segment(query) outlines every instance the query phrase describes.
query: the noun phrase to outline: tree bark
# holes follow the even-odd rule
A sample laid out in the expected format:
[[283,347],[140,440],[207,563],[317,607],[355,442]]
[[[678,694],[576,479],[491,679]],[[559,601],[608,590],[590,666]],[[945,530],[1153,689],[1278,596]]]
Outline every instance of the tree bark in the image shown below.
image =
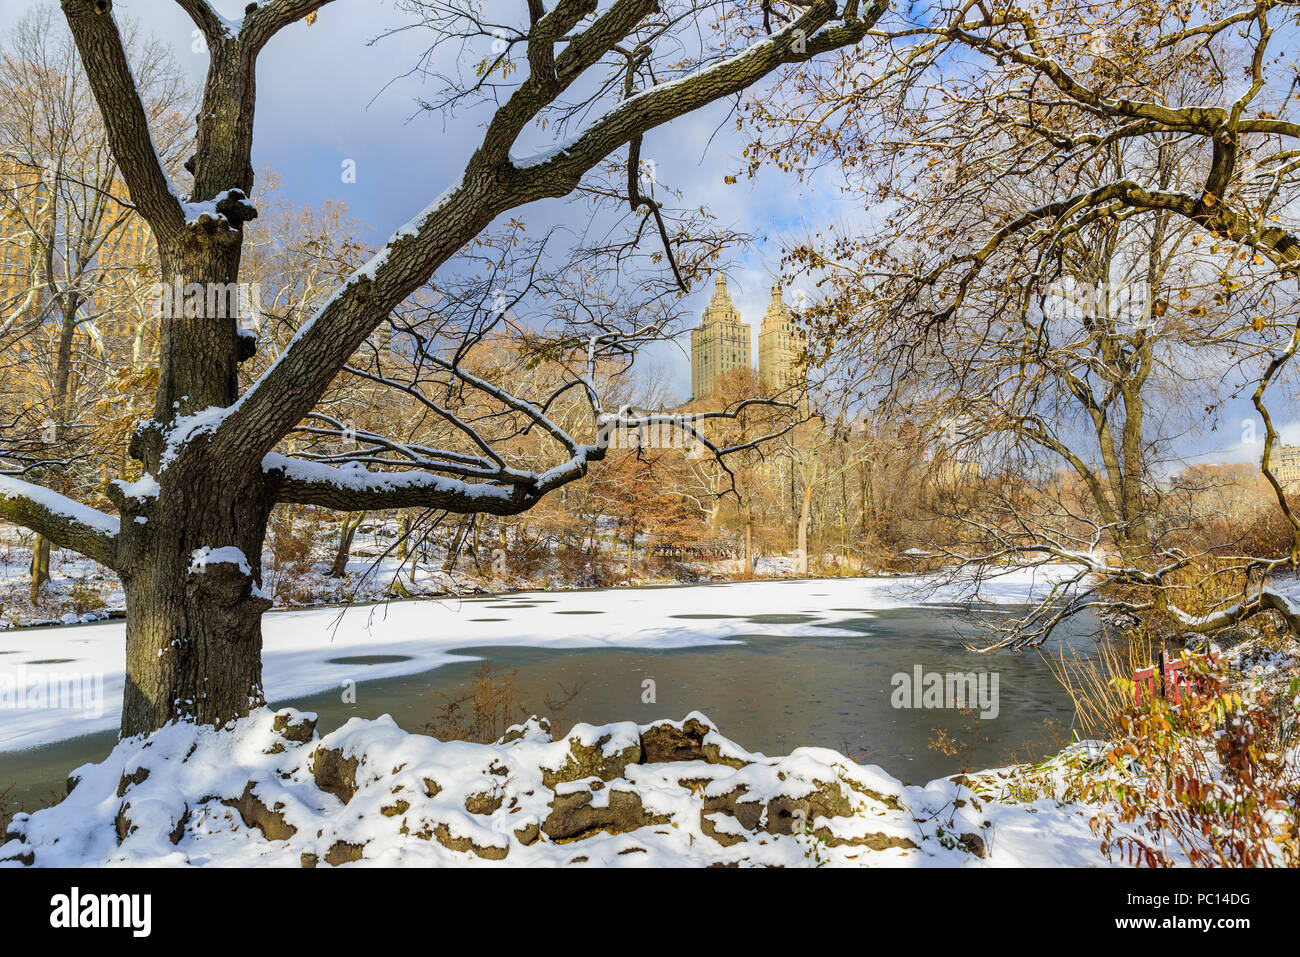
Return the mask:
[[352,515],[345,516],[338,546],[331,566],[330,577],[335,578],[344,577],[354,539],[358,529],[365,516],[366,512],[359,512]]
[[[123,521],[119,541],[119,567],[127,602],[126,684],[122,721],[123,736],[149,732],[171,720],[185,719],[219,726],[264,703],[261,673],[262,615],[272,604],[260,589],[262,548],[273,499],[273,482],[248,483],[201,456],[180,461],[164,472],[157,499],[121,499]],[[211,554],[212,549],[238,549],[243,558],[229,551]]]
[[50,562],[51,544],[49,539],[38,533],[35,537],[33,545],[33,553],[30,565],[30,576],[31,586],[30,595],[31,603],[35,605],[39,604],[41,589],[50,578]]
[[752,517],[747,514],[744,529],[744,567],[742,571],[742,577],[747,580],[754,578],[755,570],[752,542],[752,536],[753,524]]
[[797,538],[798,572],[805,575],[809,573],[808,539],[812,494],[812,484],[805,484],[800,510],[798,522]]

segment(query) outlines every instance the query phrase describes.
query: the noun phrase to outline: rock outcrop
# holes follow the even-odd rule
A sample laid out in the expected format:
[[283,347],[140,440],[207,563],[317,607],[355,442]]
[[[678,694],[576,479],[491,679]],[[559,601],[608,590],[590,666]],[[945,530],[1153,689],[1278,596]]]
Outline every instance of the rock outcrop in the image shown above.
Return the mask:
[[0,858],[15,864],[71,864],[62,848],[84,848],[80,861],[137,863],[291,864],[306,867],[366,864],[644,864],[753,865],[916,863],[937,855],[947,862],[982,862],[989,846],[986,822],[972,793],[959,782],[934,782],[925,789],[907,788],[878,768],[860,766],[831,750],[804,747],[783,758],[748,752],[723,736],[702,714],[648,724],[577,725],[556,741],[548,724],[535,719],[511,729],[494,745],[440,740],[403,731],[388,716],[372,721],[354,719],[321,739],[313,715],[263,709],[224,731],[183,725],[165,728],[148,739],[122,742],[105,762],[76,770],[77,787],[57,807],[15,818]]

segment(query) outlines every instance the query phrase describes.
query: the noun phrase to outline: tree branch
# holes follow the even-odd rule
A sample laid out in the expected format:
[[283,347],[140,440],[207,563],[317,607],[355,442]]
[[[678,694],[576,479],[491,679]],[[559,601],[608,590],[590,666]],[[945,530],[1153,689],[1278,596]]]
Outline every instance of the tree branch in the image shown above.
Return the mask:
[[112,11],[112,0],[62,0],[63,9],[104,121],[109,142],[134,204],[149,223],[161,243],[181,234],[185,218],[180,201],[161,163],[151,135],[149,124]]
[[[502,212],[547,197],[568,195],[587,171],[634,136],[742,90],[783,65],[808,59],[802,45],[835,15],[834,0],[817,0],[788,28],[681,80],[664,83],[619,104],[568,147],[535,164],[519,168],[507,162],[487,163],[488,145],[506,139],[519,117],[497,115],[479,152],[471,160],[460,182],[399,231],[370,262],[354,273],[321,310],[304,324],[271,368],[241,397],[213,435],[215,453],[226,459],[260,461],[312,408],[357,347],[401,301]],[[630,15],[646,0],[620,0],[556,58],[557,74],[593,61],[615,40],[612,24],[636,25]],[[885,5],[873,5],[870,16],[836,33],[838,45],[848,45],[860,39]],[[518,91],[502,110],[511,114],[522,101]]]
[[43,487],[8,476],[0,475],[0,517],[39,533],[56,545],[74,550],[110,568],[117,567],[117,538],[120,527],[119,520]]
[[273,0],[259,5],[245,16],[239,34],[241,42],[249,52],[255,55],[275,34],[285,27],[314,13],[333,0]]

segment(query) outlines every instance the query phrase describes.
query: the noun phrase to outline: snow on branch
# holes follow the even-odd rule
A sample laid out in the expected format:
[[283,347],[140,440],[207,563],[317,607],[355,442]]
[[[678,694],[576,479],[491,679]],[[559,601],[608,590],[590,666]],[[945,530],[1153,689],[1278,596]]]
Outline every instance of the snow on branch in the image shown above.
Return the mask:
[[0,475],[0,517],[41,534],[57,546],[72,549],[110,568],[116,567],[116,540],[121,527],[118,519],[43,487],[10,476]]
[[278,497],[281,502],[316,505],[347,511],[374,510],[397,508],[430,507],[460,513],[516,514],[530,508],[541,496],[522,484],[512,489],[486,482],[474,483],[418,470],[372,472],[359,463],[338,467],[270,453],[264,460],[262,469],[269,474],[282,476]]

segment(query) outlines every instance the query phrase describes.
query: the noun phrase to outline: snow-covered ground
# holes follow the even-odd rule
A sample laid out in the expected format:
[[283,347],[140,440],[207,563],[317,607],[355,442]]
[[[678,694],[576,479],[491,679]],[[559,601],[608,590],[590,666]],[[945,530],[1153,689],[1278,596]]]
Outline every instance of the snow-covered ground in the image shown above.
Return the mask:
[[[950,585],[923,588],[924,580],[862,578],[755,582],[661,588],[523,593],[484,599],[443,599],[269,613],[264,618],[264,680],[268,701],[283,701],[340,687],[341,682],[378,679],[423,672],[466,657],[452,650],[497,646],[532,646],[559,649],[614,648],[677,648],[722,643],[738,634],[829,634],[835,621],[861,617],[864,611],[960,600],[963,589]],[[119,621],[99,625],[0,632],[0,753],[118,727],[124,683],[125,625]],[[1020,603],[1045,581],[1045,569],[1012,573],[982,587],[984,601]],[[816,615],[816,623],[767,625],[738,617],[701,618],[697,615],[757,616],[792,613]],[[330,659],[360,655],[403,656],[402,660],[363,666],[333,664]],[[70,683],[86,694],[74,707],[27,706],[69,702],[55,699]],[[31,697],[45,692],[44,703]]]

